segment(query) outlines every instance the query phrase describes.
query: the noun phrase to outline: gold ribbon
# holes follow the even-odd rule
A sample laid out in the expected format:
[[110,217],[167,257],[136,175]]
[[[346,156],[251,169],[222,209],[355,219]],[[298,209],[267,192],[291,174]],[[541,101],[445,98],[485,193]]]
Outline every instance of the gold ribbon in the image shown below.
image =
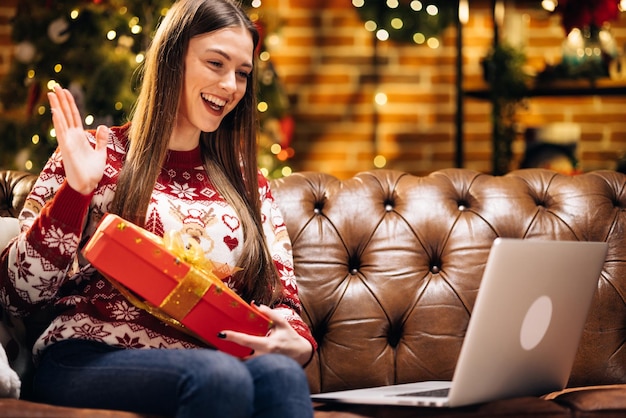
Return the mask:
[[[113,286],[133,305],[149,313],[162,321],[179,329],[197,338],[200,338],[180,322],[196,305],[204,296],[211,286],[217,286],[216,292],[229,291],[242,303],[247,303],[228,288],[221,279],[230,275],[241,269],[237,267],[232,267],[224,263],[217,263],[207,259],[201,246],[193,239],[186,246],[181,235],[178,231],[170,231],[162,238],[147,231],[143,231],[146,237],[162,245],[175,256],[175,263],[183,262],[190,265],[190,269],[158,307],[149,302],[139,299],[136,294],[114,279],[107,277]],[[117,226],[120,231],[124,230],[127,225],[122,222]]]

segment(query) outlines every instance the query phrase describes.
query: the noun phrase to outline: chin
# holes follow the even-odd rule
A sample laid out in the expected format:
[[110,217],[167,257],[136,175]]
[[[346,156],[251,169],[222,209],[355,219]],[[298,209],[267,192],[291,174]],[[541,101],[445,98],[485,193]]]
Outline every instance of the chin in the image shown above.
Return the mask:
[[200,130],[203,132],[207,133],[211,133],[214,132],[220,127],[221,123],[217,123],[219,124],[213,124],[202,126],[200,126]]

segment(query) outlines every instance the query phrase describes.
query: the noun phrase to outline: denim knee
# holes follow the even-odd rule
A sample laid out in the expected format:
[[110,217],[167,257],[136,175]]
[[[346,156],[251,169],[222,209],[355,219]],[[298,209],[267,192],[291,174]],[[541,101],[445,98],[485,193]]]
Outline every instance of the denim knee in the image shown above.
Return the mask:
[[297,362],[286,356],[274,354],[267,354],[249,360],[245,362],[255,382],[255,405],[256,417],[269,417],[273,418],[290,417],[304,418],[313,416],[310,394],[307,377],[302,368]]
[[255,388],[252,377],[242,361],[224,353],[208,350],[197,350],[192,357],[186,367],[180,388],[180,401],[178,417],[197,417],[200,411],[212,411],[212,416],[221,417],[247,417],[252,415]]
[[288,380],[292,380],[296,383],[301,382],[303,377],[306,383],[306,376],[301,367],[296,361],[286,356],[278,354],[266,354],[246,361],[246,365],[255,379],[260,378],[267,374],[273,377],[280,376],[284,379]]

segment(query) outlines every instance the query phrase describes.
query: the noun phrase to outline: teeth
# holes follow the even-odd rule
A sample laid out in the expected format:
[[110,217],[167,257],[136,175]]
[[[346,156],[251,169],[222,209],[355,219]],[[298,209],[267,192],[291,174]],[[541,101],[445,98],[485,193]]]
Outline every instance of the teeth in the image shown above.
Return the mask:
[[201,96],[204,100],[208,102],[212,105],[216,107],[224,107],[226,103],[226,101],[212,95],[204,93],[202,93]]

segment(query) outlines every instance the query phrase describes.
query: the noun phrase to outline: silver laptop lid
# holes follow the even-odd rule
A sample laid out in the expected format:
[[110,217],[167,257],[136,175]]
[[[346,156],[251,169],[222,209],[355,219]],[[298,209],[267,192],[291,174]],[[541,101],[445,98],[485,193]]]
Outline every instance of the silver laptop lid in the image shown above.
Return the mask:
[[527,240],[499,238],[494,241],[454,375],[449,401],[452,406],[518,396],[540,395],[566,387],[588,312],[605,259],[608,245],[602,242]]

